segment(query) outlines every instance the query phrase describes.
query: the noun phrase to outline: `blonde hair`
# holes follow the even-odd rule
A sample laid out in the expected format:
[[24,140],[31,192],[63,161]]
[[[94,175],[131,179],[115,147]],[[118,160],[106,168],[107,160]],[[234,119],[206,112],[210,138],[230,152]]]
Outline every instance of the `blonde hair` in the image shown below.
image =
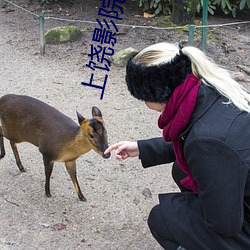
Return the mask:
[[204,84],[217,90],[221,95],[225,96],[229,100],[225,104],[233,103],[238,109],[243,110],[250,113],[250,94],[237,82],[232,78],[229,72],[216,64],[210,59],[200,50],[197,48],[190,46],[185,47],[180,50],[177,44],[162,43],[158,43],[148,47],[144,49],[139,53],[135,56],[134,61],[137,64],[141,64],[146,66],[150,66],[162,64],[170,62],[176,55],[182,53],[190,59],[192,66],[192,71],[195,76],[202,80]]

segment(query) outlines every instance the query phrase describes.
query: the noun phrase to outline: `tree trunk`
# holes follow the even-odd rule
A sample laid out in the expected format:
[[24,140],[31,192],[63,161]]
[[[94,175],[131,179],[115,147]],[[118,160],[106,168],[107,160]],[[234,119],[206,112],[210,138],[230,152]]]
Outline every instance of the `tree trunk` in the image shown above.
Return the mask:
[[173,4],[171,18],[172,23],[179,25],[193,24],[195,16],[196,12],[196,8],[198,3],[198,0],[173,0],[172,2]]

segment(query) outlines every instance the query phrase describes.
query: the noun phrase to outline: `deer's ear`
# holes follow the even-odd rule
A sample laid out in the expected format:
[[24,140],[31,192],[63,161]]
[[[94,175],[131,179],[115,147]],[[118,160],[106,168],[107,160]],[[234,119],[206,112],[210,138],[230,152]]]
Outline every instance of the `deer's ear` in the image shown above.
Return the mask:
[[100,110],[95,106],[93,106],[92,109],[92,113],[93,117],[96,116],[102,117],[102,114]]
[[79,124],[81,125],[82,123],[85,119],[78,111],[76,111]]

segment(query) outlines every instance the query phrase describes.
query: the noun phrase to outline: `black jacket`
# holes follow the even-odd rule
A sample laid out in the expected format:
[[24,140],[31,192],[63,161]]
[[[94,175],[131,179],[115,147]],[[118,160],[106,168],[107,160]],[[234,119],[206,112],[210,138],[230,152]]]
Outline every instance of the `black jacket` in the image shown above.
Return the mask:
[[[168,209],[171,203],[173,206],[173,197],[180,195],[179,206],[186,207],[190,222],[186,224],[195,235],[200,237],[204,244],[201,249],[250,249],[250,175],[249,171],[250,163],[250,114],[241,111],[232,104],[224,104],[227,100],[211,88],[202,84],[199,90],[196,106],[189,123],[186,129],[180,134],[179,139],[183,141],[183,149],[186,160],[199,189],[198,197],[189,191],[185,194],[170,194],[160,195],[160,202],[164,214]],[[142,166],[147,167],[175,161],[175,157],[172,144],[164,141],[162,137],[138,142]],[[199,249],[197,245],[189,245],[194,249]],[[176,218],[176,224],[181,215],[176,214],[179,218]],[[178,234],[179,229],[176,227],[177,232],[173,232]],[[185,205],[181,204],[185,199]],[[178,223],[183,226],[182,221]]]

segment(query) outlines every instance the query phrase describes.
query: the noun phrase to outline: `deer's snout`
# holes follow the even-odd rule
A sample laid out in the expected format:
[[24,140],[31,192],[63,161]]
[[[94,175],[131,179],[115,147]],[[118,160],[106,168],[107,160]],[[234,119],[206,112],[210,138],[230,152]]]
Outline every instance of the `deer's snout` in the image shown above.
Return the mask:
[[111,153],[107,153],[109,154],[104,154],[102,155],[104,159],[108,159],[111,155]]

